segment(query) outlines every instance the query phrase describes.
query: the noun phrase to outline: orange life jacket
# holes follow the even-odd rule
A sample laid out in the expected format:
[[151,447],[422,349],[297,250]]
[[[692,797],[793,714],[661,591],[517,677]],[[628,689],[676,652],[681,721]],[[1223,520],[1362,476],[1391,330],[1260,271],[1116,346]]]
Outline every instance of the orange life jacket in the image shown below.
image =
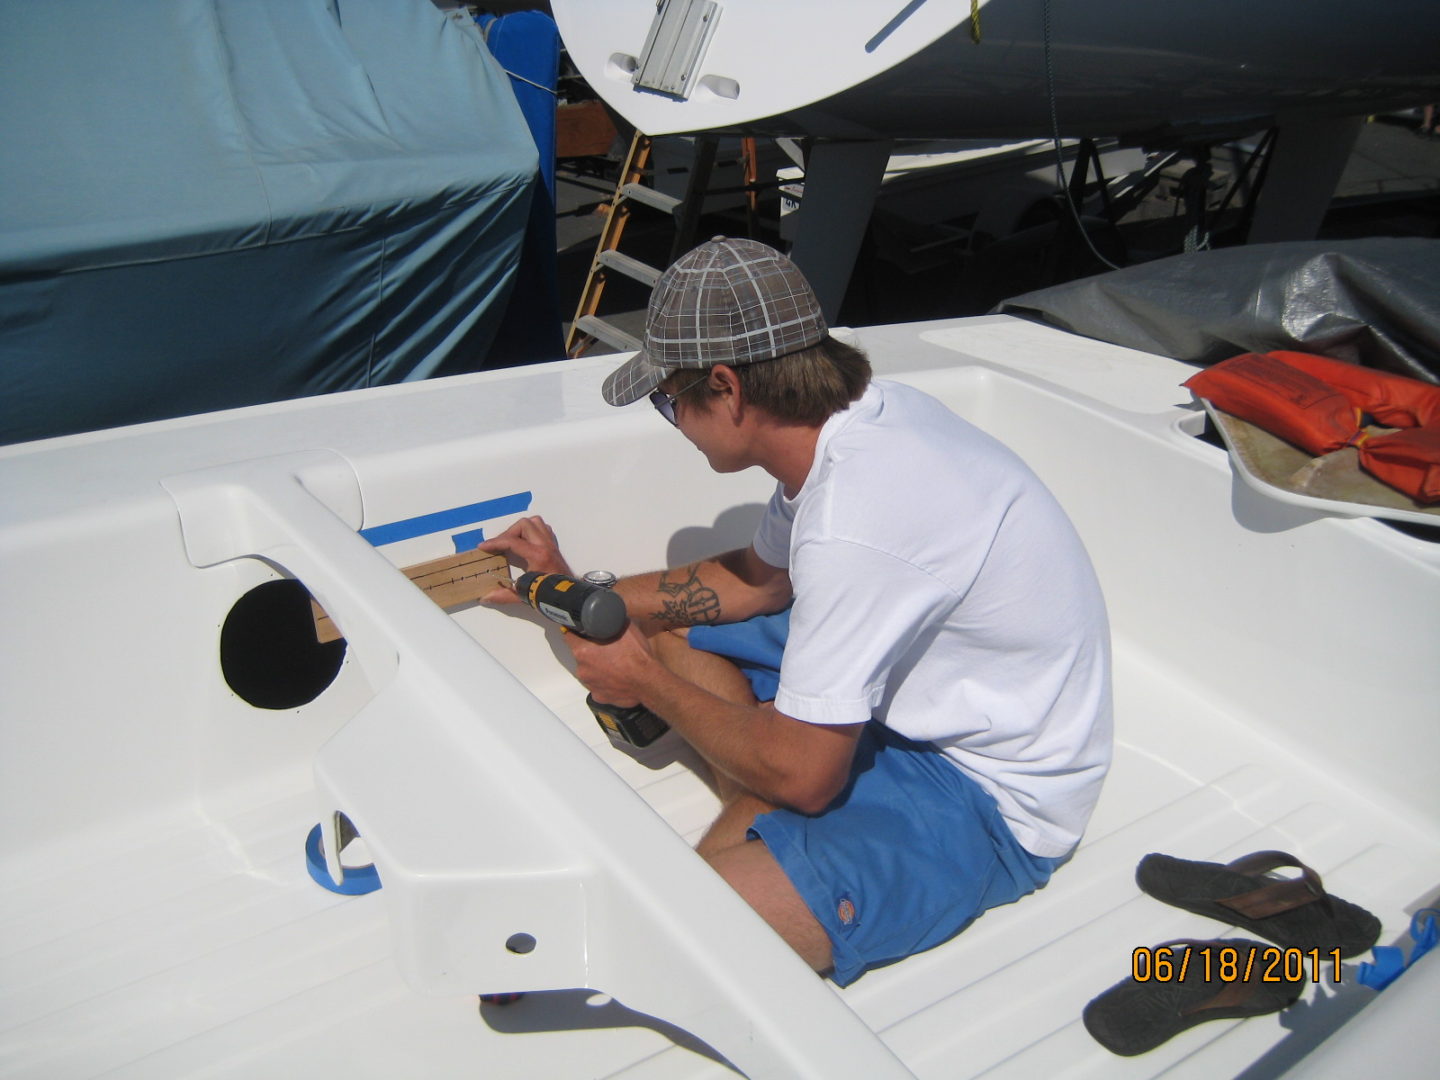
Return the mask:
[[[1315,355],[1286,351],[1262,354],[1247,353],[1216,364],[1185,381],[1184,385],[1216,406],[1316,455],[1354,445],[1362,468],[1421,503],[1440,502],[1440,386]],[[1383,425],[1405,429],[1377,435],[1365,429],[1366,413]]]

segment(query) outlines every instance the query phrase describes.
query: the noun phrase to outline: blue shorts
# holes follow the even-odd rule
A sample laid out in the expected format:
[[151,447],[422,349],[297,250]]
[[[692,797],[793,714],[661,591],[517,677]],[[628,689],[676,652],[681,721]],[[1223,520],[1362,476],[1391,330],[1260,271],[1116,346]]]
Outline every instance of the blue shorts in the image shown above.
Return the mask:
[[[831,940],[834,963],[832,980],[844,987],[870,969],[933,947],[960,932],[985,910],[1014,901],[1044,885],[1062,860],[1033,856],[1019,845],[990,795],[928,743],[913,742],[872,719],[861,734],[848,785],[826,811],[814,817],[783,809],[756,816],[749,833],[764,842]],[[788,623],[788,611],[735,624],[690,628],[690,646],[733,659],[749,678],[758,700],[773,700]]]

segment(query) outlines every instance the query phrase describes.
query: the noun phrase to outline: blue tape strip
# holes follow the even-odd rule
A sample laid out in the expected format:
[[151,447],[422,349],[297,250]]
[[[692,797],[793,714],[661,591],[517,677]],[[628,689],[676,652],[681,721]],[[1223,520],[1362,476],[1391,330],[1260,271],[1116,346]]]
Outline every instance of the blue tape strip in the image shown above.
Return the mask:
[[483,528],[471,531],[452,535],[455,550],[457,554],[470,551],[477,547],[486,538]]
[[345,867],[342,881],[338,883],[329,875],[321,848],[321,827],[318,823],[308,835],[305,846],[307,870],[314,881],[328,890],[343,895],[362,895],[379,889],[381,885],[376,867],[372,864],[362,867]]
[[374,546],[380,546],[490,519],[527,511],[531,504],[533,493],[526,491],[494,499],[376,526],[360,531],[360,535]]
[[1373,962],[1361,962],[1356,979],[1362,984],[1377,991],[1382,991],[1404,972],[1406,965],[1404,954],[1399,948],[1391,946],[1374,946],[1372,950]]
[[1374,962],[1361,962],[1357,978],[1360,983],[1381,992],[1400,976],[1422,956],[1440,944],[1440,908],[1423,908],[1416,912],[1411,921],[1410,934],[1416,943],[1407,960],[1400,948],[1392,946],[1375,946],[1372,950]]

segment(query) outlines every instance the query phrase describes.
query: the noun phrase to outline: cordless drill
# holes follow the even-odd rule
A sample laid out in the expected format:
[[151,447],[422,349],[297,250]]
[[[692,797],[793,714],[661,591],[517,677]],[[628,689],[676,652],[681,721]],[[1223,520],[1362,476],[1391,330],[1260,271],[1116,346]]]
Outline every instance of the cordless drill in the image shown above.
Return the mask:
[[[604,640],[616,636],[627,627],[628,617],[623,599],[606,585],[577,579],[558,573],[526,572],[517,579],[514,590],[522,600],[567,631],[574,631],[587,638]],[[622,707],[597,702],[592,695],[587,695],[586,704],[610,739],[639,747],[648,746],[668,730],[666,722],[642,705]],[[586,575],[603,577],[613,584],[613,575]]]

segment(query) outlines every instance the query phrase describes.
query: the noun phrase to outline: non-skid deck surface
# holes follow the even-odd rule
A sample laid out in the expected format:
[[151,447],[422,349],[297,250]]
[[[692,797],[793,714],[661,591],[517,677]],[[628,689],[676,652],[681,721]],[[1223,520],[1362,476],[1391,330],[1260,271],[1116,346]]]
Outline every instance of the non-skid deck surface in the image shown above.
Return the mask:
[[[733,1077],[684,1034],[591,992],[532,994],[508,1008],[479,1007],[474,998],[420,997],[402,984],[391,962],[381,894],[347,900],[316,887],[306,875],[301,848],[315,811],[306,771],[298,768],[240,809],[211,819],[191,810],[148,823],[121,823],[101,845],[9,863],[0,903],[0,1073],[11,1078],[228,1076],[471,1077]],[[1374,996],[1355,982],[1355,962],[1346,962],[1340,983],[1310,987],[1300,1005],[1281,1016],[1205,1024],[1140,1059],[1114,1058],[1091,1040],[1078,1020],[1084,1002],[1129,972],[1131,950],[1183,936],[1218,937],[1226,928],[1143,897],[1133,883],[1133,866],[1148,851],[1221,861],[1265,847],[1289,850],[1321,870],[1331,891],[1373,909],[1386,924],[1382,941],[1399,941],[1440,867],[1438,836],[1376,808],[1382,800],[1292,758],[1237,717],[1217,713],[1185,678],[1150,667],[1142,651],[1117,640],[1117,759],[1085,846],[1041,893],[986,915],[948,945],[864,977],[842,995],[919,1077],[1078,1077],[1278,1075],[1336,1022]],[[611,751],[581,704],[579,687],[562,677],[541,693],[680,832],[694,840],[715,810],[713,795],[681,764],[653,769]]]

